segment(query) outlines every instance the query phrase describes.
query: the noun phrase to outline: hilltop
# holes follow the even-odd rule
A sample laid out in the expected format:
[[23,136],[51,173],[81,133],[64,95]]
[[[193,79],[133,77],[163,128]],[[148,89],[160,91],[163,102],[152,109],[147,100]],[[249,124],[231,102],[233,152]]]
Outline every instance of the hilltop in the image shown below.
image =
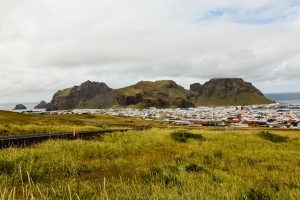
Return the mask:
[[221,106],[240,105],[266,104],[271,103],[271,101],[264,96],[259,90],[250,83],[245,81],[240,78],[214,78],[207,82],[202,85],[198,83],[192,84],[190,87],[190,91],[193,93],[191,98],[195,105],[216,106],[223,105]]
[[134,85],[119,89],[116,90],[117,97],[116,100],[120,106],[125,106],[134,105],[137,107],[156,107],[160,108],[177,107],[193,107],[194,105],[188,100],[188,96],[189,92],[175,82],[171,80],[163,80],[154,82],[148,81],[141,81]]
[[110,88],[104,83],[92,82],[88,80],[79,86],[75,86],[71,88],[67,88],[59,91],[55,93],[51,101],[46,108],[49,110],[63,110],[75,108],[90,108],[109,107],[115,105],[114,98],[114,90]]
[[60,110],[78,108],[98,108],[121,107],[150,108],[148,107],[169,108],[204,106],[217,106],[238,105],[267,104],[273,102],[268,99],[255,87],[251,83],[247,82],[240,78],[214,78],[203,84],[197,83],[191,84],[189,91],[172,80],[148,81],[141,81],[133,85],[118,89],[113,89],[102,83],[87,81],[78,86],[61,90],[55,93],[51,101],[47,106],[47,110]]

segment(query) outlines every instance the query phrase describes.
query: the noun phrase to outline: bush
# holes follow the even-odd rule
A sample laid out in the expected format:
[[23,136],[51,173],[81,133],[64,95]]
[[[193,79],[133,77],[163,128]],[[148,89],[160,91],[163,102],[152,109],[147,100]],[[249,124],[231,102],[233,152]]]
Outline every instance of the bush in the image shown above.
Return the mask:
[[157,177],[162,175],[163,174],[163,170],[161,168],[157,167],[153,167],[149,170],[149,174],[152,176]]
[[270,141],[276,143],[286,142],[288,141],[288,137],[286,137],[274,134],[267,131],[262,131],[257,135],[262,138]]
[[10,174],[14,172],[16,165],[15,167],[15,162],[13,161],[0,160],[0,173],[3,173]]
[[153,167],[146,171],[146,172],[144,171],[140,173],[140,178],[147,183],[153,183],[153,182],[157,183],[161,183],[167,186],[181,185],[181,183],[176,176],[172,173],[164,173],[163,169],[162,169],[158,167]]
[[171,138],[176,141],[179,142],[187,142],[188,139],[194,139],[202,141],[206,140],[205,139],[201,134],[194,134],[184,130],[180,130],[182,131],[176,131],[172,133],[171,134]]
[[212,164],[213,160],[213,158],[209,155],[205,155],[203,159],[203,163],[206,164]]
[[243,198],[241,199],[257,200],[267,200],[271,199],[269,194],[267,194],[261,191],[254,188],[252,188],[248,191],[247,196],[247,198]]
[[203,172],[207,172],[207,171],[204,167],[200,166],[199,166],[196,164],[193,163],[185,166],[185,170],[188,172],[193,172],[197,173],[202,171]]
[[214,153],[214,157],[220,159],[224,158],[223,157],[223,154],[221,150],[216,151]]

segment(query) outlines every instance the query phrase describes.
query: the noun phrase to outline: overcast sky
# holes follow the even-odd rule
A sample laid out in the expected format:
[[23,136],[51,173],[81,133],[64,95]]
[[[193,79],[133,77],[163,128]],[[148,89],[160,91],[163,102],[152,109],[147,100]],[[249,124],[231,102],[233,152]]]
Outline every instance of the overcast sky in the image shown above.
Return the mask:
[[113,88],[123,87],[144,80],[172,79],[187,88],[190,83],[197,82],[203,83],[213,77],[240,77],[251,82],[265,93],[272,92],[300,92],[300,0],[205,0],[88,0],[0,0],[0,103],[7,102],[36,102],[44,99],[49,101],[56,90],[79,84],[87,80],[103,82]]

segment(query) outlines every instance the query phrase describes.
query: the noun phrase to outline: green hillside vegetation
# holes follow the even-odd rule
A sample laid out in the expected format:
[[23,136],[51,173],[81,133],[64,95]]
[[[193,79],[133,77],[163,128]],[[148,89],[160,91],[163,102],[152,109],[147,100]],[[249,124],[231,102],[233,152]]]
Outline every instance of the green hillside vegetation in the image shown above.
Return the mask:
[[182,108],[200,106],[217,106],[240,105],[265,104],[273,103],[268,99],[256,88],[250,83],[240,78],[213,78],[202,85],[199,83],[190,84],[190,91],[177,84],[174,80],[146,81],[141,81],[133,85],[118,89],[113,89],[102,83],[87,81],[78,86],[61,90],[55,93],[51,101],[47,106],[47,110],[65,110],[77,108],[118,108],[122,107],[141,108],[157,107],[158,108]]
[[[275,143],[260,137],[257,131],[224,131],[202,130],[186,131],[162,129],[154,129],[146,131],[132,131],[125,133],[119,133],[109,134],[91,141],[76,140],[72,141],[48,141],[28,148],[18,149],[11,148],[0,151],[0,199],[6,199],[231,199],[300,199],[300,136],[298,131],[273,131],[272,134],[289,138],[287,142]],[[174,131],[185,134],[189,138],[183,142],[174,139]]]
[[177,85],[174,81],[170,80],[162,80],[158,81],[154,81],[156,82],[148,81],[141,81],[134,85],[119,89],[118,90],[119,93],[126,95],[135,95],[142,92],[145,92],[152,96],[156,92],[161,92],[161,94],[167,94],[170,92],[169,89],[174,89],[170,91],[173,91],[175,95],[176,94],[174,97],[178,96],[177,95],[181,97],[185,97],[186,95],[186,90],[182,87]]
[[69,94],[70,96],[71,88],[67,88],[59,91],[58,90],[59,96],[63,97],[67,97]]
[[[154,82],[148,81],[141,81],[134,85],[119,89],[116,90],[117,98],[122,100],[117,100],[120,106],[128,106],[133,105],[133,107],[141,108],[145,107],[149,107],[150,104],[156,107],[178,107],[182,101],[187,101],[188,96],[189,92],[182,87],[178,85],[172,80],[163,80]],[[127,98],[130,97],[130,100]]]
[[232,96],[230,95],[225,96],[221,98],[218,96],[204,97],[200,97],[195,101],[193,102],[197,105],[210,106],[218,106],[222,105],[225,106],[242,105],[246,105],[263,104],[269,104],[273,102],[268,99],[267,99],[263,96],[256,93],[249,95],[249,93],[240,93],[240,94]]

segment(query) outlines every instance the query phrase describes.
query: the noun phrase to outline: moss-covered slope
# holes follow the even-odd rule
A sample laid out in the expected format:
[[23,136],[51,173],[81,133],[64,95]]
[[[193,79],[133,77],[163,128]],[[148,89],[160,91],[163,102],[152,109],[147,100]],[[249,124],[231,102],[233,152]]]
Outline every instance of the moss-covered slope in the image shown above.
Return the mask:
[[148,81],[142,81],[137,83],[137,84],[116,90],[117,96],[117,101],[120,106],[125,106],[132,105],[138,107],[152,107],[152,106],[160,108],[169,107],[191,107],[195,106],[188,100],[189,91],[185,90],[182,86],[180,86],[171,80],[163,80],[154,82]]
[[201,85],[192,84],[191,87],[192,96],[191,97],[192,102],[196,105],[217,106],[242,105],[265,104],[271,103],[272,101],[268,99],[255,87],[251,83],[247,82],[240,78],[214,78]]
[[115,90],[110,88],[104,83],[92,82],[88,81],[78,86],[61,90],[54,94],[53,98],[48,107],[49,110],[58,110],[78,108],[95,108],[124,107],[147,108],[151,107],[164,108],[174,107],[172,108],[183,107],[206,106],[219,106],[240,105],[263,104],[271,103],[272,101],[268,99],[256,88],[250,83],[238,78],[213,78],[202,85],[198,83],[192,84],[189,91],[185,89],[172,80],[148,81],[141,81],[133,85]]

